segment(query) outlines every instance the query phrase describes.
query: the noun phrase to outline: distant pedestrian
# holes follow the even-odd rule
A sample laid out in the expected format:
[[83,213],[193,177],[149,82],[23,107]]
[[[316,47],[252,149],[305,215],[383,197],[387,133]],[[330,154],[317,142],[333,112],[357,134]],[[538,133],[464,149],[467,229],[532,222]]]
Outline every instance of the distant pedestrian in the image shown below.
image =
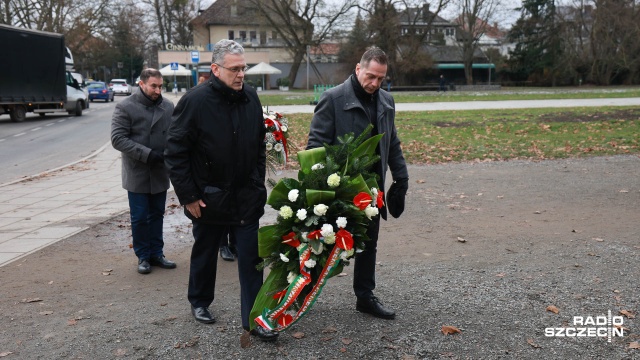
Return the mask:
[[157,69],[147,68],[140,74],[139,90],[129,97],[117,104],[112,118],[111,141],[114,148],[122,153],[122,187],[128,191],[134,252],[138,258],[138,273],[143,274],[151,273],[151,265],[169,269],[176,268],[176,264],[166,259],[163,252],[163,220],[167,191],[169,187],[169,177],[163,155],[166,144],[166,134],[174,107],[172,102],[163,100],[161,90],[163,82],[161,73]]
[[446,80],[444,76],[442,75],[440,75],[439,82],[439,91],[447,92],[446,91]]
[[203,84],[201,83],[205,82],[205,78],[204,76],[200,76],[198,80],[198,84]]

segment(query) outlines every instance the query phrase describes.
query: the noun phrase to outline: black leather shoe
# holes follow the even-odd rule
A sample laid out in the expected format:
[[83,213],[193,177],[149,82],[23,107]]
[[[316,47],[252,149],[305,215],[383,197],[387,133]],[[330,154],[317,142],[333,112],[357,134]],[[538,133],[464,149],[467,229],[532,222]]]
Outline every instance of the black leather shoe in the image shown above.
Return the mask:
[[159,257],[155,257],[150,259],[149,261],[150,265],[155,266],[156,266],[167,269],[172,269],[176,268],[177,264],[173,262],[168,260],[163,256]]
[[191,311],[195,319],[199,322],[207,324],[212,324],[216,322],[215,318],[212,315],[209,311],[207,307],[195,307],[191,306]]
[[139,259],[138,268],[138,272],[141,274],[149,274],[151,271],[151,266],[148,260],[146,259]]
[[256,336],[261,340],[267,342],[271,342],[277,340],[279,334],[277,331],[271,330],[266,329],[260,326],[258,326],[249,332],[251,335]]
[[395,319],[395,312],[390,309],[385,307],[374,295],[369,298],[357,298],[356,310],[360,312],[367,313],[379,318],[386,319]]
[[234,261],[235,259],[235,257],[231,250],[229,246],[221,246],[220,249],[220,255],[223,260],[228,261]]

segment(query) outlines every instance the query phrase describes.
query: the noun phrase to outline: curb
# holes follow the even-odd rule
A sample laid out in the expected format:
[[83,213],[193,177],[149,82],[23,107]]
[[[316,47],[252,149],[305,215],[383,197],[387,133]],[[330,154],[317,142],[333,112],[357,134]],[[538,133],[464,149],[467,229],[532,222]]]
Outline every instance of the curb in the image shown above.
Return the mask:
[[85,161],[96,156],[101,152],[108,146],[112,143],[108,142],[91,154],[83,158],[78,160],[58,167],[53,169],[47,170],[37,174],[28,176],[8,182],[0,184],[0,188],[6,186],[25,181],[29,180],[66,168]]

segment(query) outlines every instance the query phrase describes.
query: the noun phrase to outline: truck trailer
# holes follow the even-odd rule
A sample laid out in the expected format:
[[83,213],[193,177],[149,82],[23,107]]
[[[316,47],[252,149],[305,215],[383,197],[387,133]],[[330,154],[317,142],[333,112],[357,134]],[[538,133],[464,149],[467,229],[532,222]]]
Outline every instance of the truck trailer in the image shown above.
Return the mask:
[[19,122],[24,120],[28,112],[38,113],[43,116],[47,113],[55,113],[66,112],[73,115],[81,116],[83,110],[89,106],[86,95],[78,83],[66,69],[65,64],[66,49],[63,35],[54,33],[26,29],[0,24],[0,43],[4,47],[0,55],[0,82],[0,115],[8,113],[12,121]]

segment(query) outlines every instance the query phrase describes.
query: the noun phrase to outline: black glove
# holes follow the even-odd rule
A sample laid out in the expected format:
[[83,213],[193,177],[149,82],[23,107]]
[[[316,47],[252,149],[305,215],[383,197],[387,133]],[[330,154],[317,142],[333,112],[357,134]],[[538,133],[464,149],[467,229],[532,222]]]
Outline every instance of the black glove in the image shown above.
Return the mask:
[[152,150],[149,154],[147,161],[147,164],[151,165],[162,164],[164,163],[164,157],[162,152],[156,150]]
[[407,192],[408,188],[408,178],[402,178],[394,181],[388,190],[386,198],[387,202],[387,208],[389,212],[394,218],[398,218],[403,213],[405,205],[405,196]]

